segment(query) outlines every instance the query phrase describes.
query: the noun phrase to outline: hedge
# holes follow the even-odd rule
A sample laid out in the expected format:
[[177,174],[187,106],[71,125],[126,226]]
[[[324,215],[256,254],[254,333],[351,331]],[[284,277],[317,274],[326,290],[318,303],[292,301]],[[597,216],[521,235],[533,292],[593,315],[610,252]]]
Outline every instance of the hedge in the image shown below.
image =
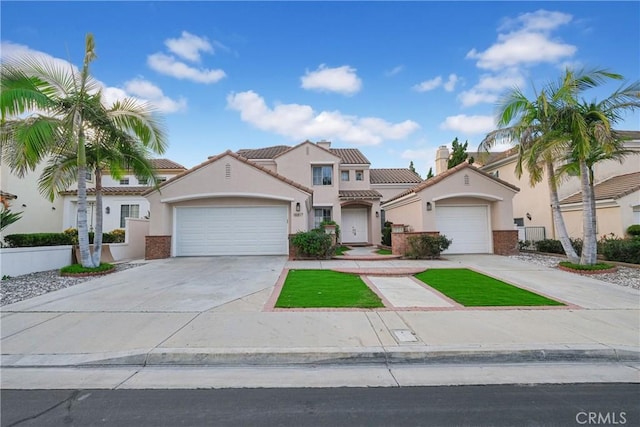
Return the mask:
[[[62,233],[37,233],[15,234],[4,236],[4,240],[9,247],[28,247],[49,246],[72,245],[78,245],[77,232],[68,230]],[[103,244],[114,243],[120,243],[124,242],[124,230],[115,230],[110,233],[103,233]],[[90,231],[89,236],[90,244],[93,244],[94,237],[94,233]]]
[[606,260],[630,263],[636,264],[640,264],[640,237],[635,237],[630,239],[608,239],[600,243],[602,254]]

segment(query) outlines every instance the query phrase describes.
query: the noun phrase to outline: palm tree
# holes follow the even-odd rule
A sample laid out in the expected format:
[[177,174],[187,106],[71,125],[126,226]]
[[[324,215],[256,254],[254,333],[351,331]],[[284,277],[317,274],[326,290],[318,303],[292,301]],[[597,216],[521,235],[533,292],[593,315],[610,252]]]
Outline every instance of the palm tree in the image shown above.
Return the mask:
[[32,57],[13,59],[2,64],[0,94],[1,128],[0,141],[2,145],[0,152],[15,174],[22,176],[46,158],[75,150],[78,196],[78,235],[81,263],[85,267],[94,267],[98,265],[91,256],[89,248],[87,213],[86,176],[87,168],[87,135],[97,132],[109,133],[118,130],[135,138],[145,147],[149,147],[157,153],[163,153],[166,148],[164,133],[160,124],[150,108],[131,99],[126,99],[116,103],[109,109],[105,108],[99,85],[89,74],[89,66],[96,57],[93,36],[89,33],[86,37],[83,66],[81,70],[69,69]]
[[640,108],[640,82],[635,82],[617,90],[607,98],[599,102],[582,102],[574,106],[568,106],[562,113],[563,119],[568,125],[571,136],[571,150],[566,159],[566,163],[560,172],[578,172],[580,176],[583,202],[583,248],[580,263],[591,265],[597,263],[597,233],[596,206],[594,186],[594,165],[605,160],[614,160],[621,161],[625,156],[637,153],[624,149],[624,141],[611,127],[622,118],[622,112]]
[[529,173],[531,187],[541,182],[546,171],[553,221],[560,241],[567,256],[571,262],[578,262],[579,258],[571,243],[560,209],[557,187],[558,182],[556,176],[554,164],[558,148],[564,141],[563,136],[554,130],[556,119],[556,109],[555,104],[558,94],[546,87],[530,101],[519,88],[515,88],[505,96],[498,106],[497,121],[498,129],[488,134],[480,145],[479,152],[487,151],[496,144],[505,141],[518,141],[518,158],[515,172],[519,179],[522,175],[525,168]]

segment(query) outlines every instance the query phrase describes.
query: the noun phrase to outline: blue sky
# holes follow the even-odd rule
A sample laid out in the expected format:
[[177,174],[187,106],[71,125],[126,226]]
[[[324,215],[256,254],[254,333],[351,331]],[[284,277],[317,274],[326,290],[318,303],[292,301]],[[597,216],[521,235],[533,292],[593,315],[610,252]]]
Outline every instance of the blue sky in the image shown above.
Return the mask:
[[[98,56],[90,71],[103,85],[106,98],[133,96],[152,103],[163,112],[170,142],[165,156],[190,168],[223,151],[327,139],[336,147],[359,147],[375,167],[407,167],[411,160],[424,177],[440,145],[449,145],[455,137],[468,142],[471,151],[494,126],[495,104],[501,94],[517,85],[530,96],[533,88],[559,76],[565,67],[605,67],[626,77],[627,81],[640,79],[640,2],[148,2],[1,2],[1,56],[37,54],[81,65],[86,32],[94,33]],[[640,114],[627,115],[619,129],[640,130]],[[587,94],[587,98],[602,98],[620,86],[619,81]]]

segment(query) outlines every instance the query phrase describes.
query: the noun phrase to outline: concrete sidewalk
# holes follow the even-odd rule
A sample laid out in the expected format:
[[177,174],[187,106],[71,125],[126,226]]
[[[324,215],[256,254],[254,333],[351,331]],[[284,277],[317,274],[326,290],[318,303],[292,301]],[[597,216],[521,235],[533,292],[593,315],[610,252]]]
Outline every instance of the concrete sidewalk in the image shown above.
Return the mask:
[[[640,292],[602,282],[597,279],[524,263],[505,257],[487,256],[449,256],[447,261],[365,261],[343,260],[317,261],[288,261],[281,257],[271,257],[263,261],[246,258],[244,267],[233,264],[200,266],[206,260],[190,259],[161,260],[18,303],[1,307],[2,368],[101,366],[191,366],[380,363],[389,364],[412,363],[508,363],[542,361],[624,362],[637,367],[640,353]],[[467,267],[570,304],[569,308],[485,309],[395,309],[356,311],[324,310],[266,311],[281,269],[326,268],[416,268]],[[628,381],[639,381],[637,369]]]

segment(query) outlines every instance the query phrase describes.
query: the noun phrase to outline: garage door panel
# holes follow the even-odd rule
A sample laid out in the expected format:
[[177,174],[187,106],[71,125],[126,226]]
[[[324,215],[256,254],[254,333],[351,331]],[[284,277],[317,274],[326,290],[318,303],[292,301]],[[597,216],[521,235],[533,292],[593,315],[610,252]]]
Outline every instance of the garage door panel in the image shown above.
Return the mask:
[[452,240],[452,243],[447,251],[442,252],[451,254],[458,253],[491,253],[491,242],[488,218],[488,206],[436,206],[436,222],[438,231],[443,235]]
[[176,256],[238,255],[272,255],[288,253],[288,235],[287,208],[283,206],[261,207],[210,207],[176,208]]

